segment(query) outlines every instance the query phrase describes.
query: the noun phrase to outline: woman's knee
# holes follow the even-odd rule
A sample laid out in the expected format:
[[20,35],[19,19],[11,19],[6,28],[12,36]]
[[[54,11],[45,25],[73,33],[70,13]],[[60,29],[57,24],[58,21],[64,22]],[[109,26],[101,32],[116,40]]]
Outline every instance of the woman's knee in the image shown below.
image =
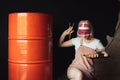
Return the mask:
[[79,69],[75,68],[71,68],[69,69],[67,74],[68,78],[82,78],[83,77],[82,73]]

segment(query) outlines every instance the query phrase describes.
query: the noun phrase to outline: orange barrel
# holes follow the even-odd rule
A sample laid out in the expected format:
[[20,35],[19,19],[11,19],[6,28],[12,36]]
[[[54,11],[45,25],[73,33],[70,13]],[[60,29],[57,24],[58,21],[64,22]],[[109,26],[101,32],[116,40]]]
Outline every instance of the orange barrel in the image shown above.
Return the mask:
[[17,13],[11,13],[9,14],[8,29],[8,59],[9,65],[8,63],[9,69],[8,67],[9,73],[8,71],[9,79],[10,80],[52,80],[52,16],[48,14],[33,12],[23,12],[19,13],[15,12]]

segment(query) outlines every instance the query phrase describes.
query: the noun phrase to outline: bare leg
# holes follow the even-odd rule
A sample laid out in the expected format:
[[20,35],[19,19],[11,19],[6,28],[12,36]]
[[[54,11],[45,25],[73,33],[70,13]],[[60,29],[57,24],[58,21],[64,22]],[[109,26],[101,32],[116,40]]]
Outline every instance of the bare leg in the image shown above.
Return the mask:
[[81,71],[75,68],[70,68],[67,74],[68,78],[71,80],[82,80],[83,76]]

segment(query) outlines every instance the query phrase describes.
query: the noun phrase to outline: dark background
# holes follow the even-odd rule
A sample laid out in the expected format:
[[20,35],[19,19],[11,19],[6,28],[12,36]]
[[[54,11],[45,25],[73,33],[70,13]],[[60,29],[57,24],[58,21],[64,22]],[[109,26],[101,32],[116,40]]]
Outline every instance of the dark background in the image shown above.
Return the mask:
[[[39,12],[51,14],[53,17],[53,79],[55,80],[59,77],[60,77],[65,73],[67,68],[71,61],[74,57],[74,51],[73,47],[67,48],[60,48],[58,45],[58,41],[61,34],[64,30],[68,28],[68,23],[70,22],[74,22],[75,24],[74,29],[76,32],[77,27],[77,23],[82,19],[89,19],[92,23],[94,27],[94,29],[95,37],[101,39],[102,42],[105,46],[107,43],[106,39],[106,35],[108,35],[113,36],[118,18],[118,14],[120,9],[120,5],[119,7],[120,2],[117,0],[62,0],[54,0],[56,1],[50,0],[26,0],[22,1],[14,0],[7,0],[9,1],[4,0],[0,2],[0,64],[0,80],[7,80],[8,74],[8,47],[8,31],[8,14],[14,12]],[[76,35],[75,31],[72,35],[72,37],[75,37]]]

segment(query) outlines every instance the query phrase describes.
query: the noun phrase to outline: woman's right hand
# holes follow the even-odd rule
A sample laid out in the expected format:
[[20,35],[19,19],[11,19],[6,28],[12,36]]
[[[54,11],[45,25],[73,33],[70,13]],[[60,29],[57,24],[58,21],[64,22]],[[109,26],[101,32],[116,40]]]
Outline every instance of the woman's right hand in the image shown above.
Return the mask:
[[73,45],[71,40],[65,41],[64,40],[66,35],[68,35],[74,32],[73,29],[73,27],[71,25],[69,28],[64,31],[60,37],[59,42],[59,46],[64,47],[68,47]]
[[65,36],[70,34],[74,32],[73,27],[70,26],[70,27],[63,32],[63,36],[64,34]]

